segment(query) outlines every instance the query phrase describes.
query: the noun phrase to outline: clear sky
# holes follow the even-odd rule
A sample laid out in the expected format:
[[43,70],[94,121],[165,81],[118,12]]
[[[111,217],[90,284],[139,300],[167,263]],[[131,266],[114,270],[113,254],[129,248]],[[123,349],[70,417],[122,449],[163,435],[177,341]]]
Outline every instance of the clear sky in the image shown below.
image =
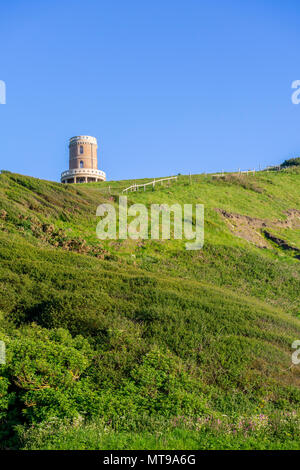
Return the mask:
[[7,89],[7,103],[0,106],[0,168],[37,177],[58,181],[62,171],[68,168],[68,139],[75,135],[85,134],[97,137],[99,144],[99,168],[107,172],[108,179],[122,179],[226,170],[245,169],[279,163],[285,159],[300,154],[300,107],[291,103],[291,82],[300,78],[299,42],[300,36],[300,0],[47,0],[0,0],[0,79],[5,81]]

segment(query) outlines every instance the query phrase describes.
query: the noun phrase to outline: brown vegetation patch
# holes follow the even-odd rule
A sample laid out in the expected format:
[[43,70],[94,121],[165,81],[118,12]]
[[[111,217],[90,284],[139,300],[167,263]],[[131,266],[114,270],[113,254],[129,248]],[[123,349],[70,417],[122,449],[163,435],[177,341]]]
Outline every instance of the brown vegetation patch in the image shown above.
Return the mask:
[[[71,251],[79,253],[83,253],[91,255],[103,260],[110,254],[100,246],[99,247],[88,245],[85,239],[79,237],[75,238],[71,238],[67,233],[67,232],[60,228],[58,229],[52,224],[47,224],[40,222],[36,217],[25,217],[21,215],[18,218],[22,221],[28,221],[31,232],[37,238],[55,247],[59,247],[67,251]],[[24,232],[24,226],[20,225],[19,228]]]
[[1,210],[0,211],[0,218],[5,220],[7,215],[7,212],[3,209]]
[[215,182],[222,183],[229,185],[234,185],[243,187],[244,189],[253,191],[261,194],[262,193],[264,192],[264,188],[263,188],[258,185],[256,180],[253,174],[252,175],[250,171],[250,174],[248,175],[240,173],[234,174],[229,174],[214,176],[212,178]]
[[261,219],[234,213],[229,213],[225,210],[221,209],[216,209],[226,220],[232,232],[239,237],[243,238],[261,248],[270,248],[271,246],[267,239],[277,244],[281,248],[285,250],[291,250],[296,252],[300,251],[299,249],[292,246],[287,242],[274,236],[266,229],[269,228],[283,228],[300,229],[300,211],[296,209],[292,209],[285,212],[286,218],[284,221],[279,219],[275,220]]

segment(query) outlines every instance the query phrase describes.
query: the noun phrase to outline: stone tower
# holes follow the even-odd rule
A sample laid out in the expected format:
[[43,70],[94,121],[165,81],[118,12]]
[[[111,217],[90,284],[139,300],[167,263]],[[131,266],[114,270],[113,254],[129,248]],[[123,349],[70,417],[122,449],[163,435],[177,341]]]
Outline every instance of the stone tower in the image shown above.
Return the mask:
[[83,183],[101,181],[106,180],[106,174],[97,168],[97,139],[94,137],[81,135],[73,137],[69,140],[69,170],[65,171],[61,174],[61,183]]

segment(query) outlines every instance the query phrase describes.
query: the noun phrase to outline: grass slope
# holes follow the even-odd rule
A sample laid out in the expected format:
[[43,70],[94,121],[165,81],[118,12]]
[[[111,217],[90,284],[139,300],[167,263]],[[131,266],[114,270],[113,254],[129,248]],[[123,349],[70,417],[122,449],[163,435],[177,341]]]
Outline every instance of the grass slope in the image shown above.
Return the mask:
[[[234,230],[216,209],[273,222],[286,220],[288,210],[300,210],[299,188],[300,172],[294,168],[276,173],[264,172],[255,175],[214,177],[209,175],[193,175],[191,185],[189,177],[179,176],[177,182],[150,190],[128,194],[128,202],[146,204],[201,203],[205,204],[205,246],[201,251],[186,251],[183,241],[120,240],[100,241],[96,238],[96,208],[102,202],[118,203],[118,194],[132,182],[109,182],[68,186],[4,172],[0,176],[0,286],[0,337],[7,345],[7,366],[0,366],[0,433],[3,447],[34,448],[220,448],[300,448],[299,436],[300,367],[291,363],[291,343],[300,337],[299,300],[300,261],[293,252],[271,243],[263,249],[235,234]],[[294,247],[300,248],[300,231],[297,225],[272,230]]]

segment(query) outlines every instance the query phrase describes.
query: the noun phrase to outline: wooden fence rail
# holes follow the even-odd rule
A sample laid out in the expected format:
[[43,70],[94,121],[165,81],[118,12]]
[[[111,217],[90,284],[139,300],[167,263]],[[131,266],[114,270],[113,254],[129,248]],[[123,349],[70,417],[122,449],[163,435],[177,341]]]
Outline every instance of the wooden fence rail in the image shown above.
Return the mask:
[[145,192],[146,188],[146,186],[152,185],[153,189],[154,188],[156,184],[161,183],[162,185],[164,181],[173,180],[177,180],[177,176],[173,176],[173,177],[164,178],[156,180],[155,178],[153,181],[146,183],[138,184],[134,184],[129,187],[124,189],[122,192],[135,191],[136,191],[141,187],[143,187]]

